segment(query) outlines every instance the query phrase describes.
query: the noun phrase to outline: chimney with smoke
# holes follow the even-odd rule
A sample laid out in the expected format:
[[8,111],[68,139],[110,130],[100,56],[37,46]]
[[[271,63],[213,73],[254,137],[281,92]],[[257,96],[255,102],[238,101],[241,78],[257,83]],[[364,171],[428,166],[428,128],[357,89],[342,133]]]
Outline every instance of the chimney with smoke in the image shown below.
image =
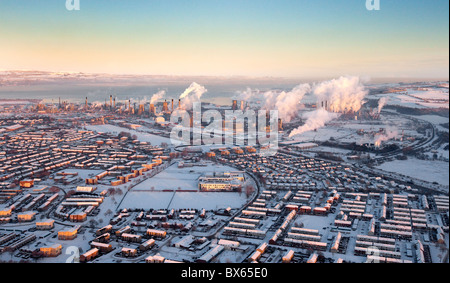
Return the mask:
[[278,121],[278,129],[279,131],[283,131],[283,123],[281,118],[279,118]]
[[155,115],[156,113],[155,107],[154,104],[150,104],[149,110],[150,114],[151,115]]
[[232,110],[235,111],[237,110],[237,100],[233,100],[232,103]]
[[203,86],[194,82],[180,95],[179,99],[182,99],[183,104],[182,105],[183,109],[188,110],[192,109],[193,105],[194,102],[198,102],[200,101],[203,94],[207,92],[207,89]]

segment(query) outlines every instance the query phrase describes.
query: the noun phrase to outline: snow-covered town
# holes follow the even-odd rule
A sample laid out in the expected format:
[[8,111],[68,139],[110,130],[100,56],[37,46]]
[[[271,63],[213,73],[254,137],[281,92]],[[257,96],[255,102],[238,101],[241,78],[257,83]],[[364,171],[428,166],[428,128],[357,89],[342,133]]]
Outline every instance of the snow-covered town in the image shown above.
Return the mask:
[[[435,279],[445,270],[419,272],[419,268],[437,268],[449,263],[450,124],[449,101],[449,0],[402,0],[221,0],[72,0],[28,1],[0,0],[0,264],[4,280],[38,281],[43,274],[60,281],[66,278],[96,280],[81,269],[90,268],[102,280],[156,280],[166,282],[261,279],[272,283],[327,279],[363,280],[372,275],[395,282],[414,281],[419,273]],[[382,268],[394,266],[394,272],[382,272]]]
[[[268,91],[250,90],[227,106],[203,102],[201,110],[234,111],[268,108],[267,101],[275,100],[274,109],[280,106],[284,91],[302,102],[283,107],[278,124],[278,148],[276,154],[266,155],[262,145],[174,145],[169,134],[176,124],[169,118],[173,111],[183,108],[192,113],[187,102],[202,87],[193,83],[178,100],[158,92],[147,102],[122,100],[113,95],[104,98],[105,102],[53,100],[5,100],[0,103],[0,262],[167,263],[430,263],[448,262],[449,232],[449,200],[448,81],[431,83],[372,85],[365,86],[358,105],[354,107],[360,84],[340,95],[352,94],[351,104],[342,97],[322,97],[308,91],[286,90]],[[345,77],[329,82],[339,87],[342,80],[354,80]]]

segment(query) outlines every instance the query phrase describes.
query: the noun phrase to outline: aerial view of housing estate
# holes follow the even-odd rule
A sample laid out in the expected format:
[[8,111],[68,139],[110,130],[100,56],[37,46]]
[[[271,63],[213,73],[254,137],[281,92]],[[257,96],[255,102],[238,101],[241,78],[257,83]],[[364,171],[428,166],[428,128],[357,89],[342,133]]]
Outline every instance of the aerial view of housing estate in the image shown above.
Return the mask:
[[[448,1],[288,1],[100,1],[22,1],[0,0],[0,263],[134,263],[240,263],[449,263],[449,158]],[[265,277],[268,270],[262,269],[259,275]]]

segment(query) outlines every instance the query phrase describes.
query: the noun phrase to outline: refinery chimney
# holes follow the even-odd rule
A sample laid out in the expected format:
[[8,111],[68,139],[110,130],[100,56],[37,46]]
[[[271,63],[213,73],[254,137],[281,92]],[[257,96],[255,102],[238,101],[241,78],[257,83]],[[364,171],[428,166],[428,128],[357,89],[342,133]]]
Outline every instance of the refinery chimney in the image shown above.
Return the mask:
[[233,111],[237,110],[237,100],[233,100],[232,103],[232,109]]
[[155,115],[156,113],[154,104],[150,104],[150,108],[149,109],[150,115]]

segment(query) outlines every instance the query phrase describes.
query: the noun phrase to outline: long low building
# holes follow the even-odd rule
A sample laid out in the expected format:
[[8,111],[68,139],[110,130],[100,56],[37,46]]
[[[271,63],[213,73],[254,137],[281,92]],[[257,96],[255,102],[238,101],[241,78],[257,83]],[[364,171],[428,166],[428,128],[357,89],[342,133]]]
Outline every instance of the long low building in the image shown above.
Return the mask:
[[198,263],[209,263],[221,253],[225,248],[225,247],[221,245],[217,245],[217,246],[211,249],[199,258],[197,260]]

